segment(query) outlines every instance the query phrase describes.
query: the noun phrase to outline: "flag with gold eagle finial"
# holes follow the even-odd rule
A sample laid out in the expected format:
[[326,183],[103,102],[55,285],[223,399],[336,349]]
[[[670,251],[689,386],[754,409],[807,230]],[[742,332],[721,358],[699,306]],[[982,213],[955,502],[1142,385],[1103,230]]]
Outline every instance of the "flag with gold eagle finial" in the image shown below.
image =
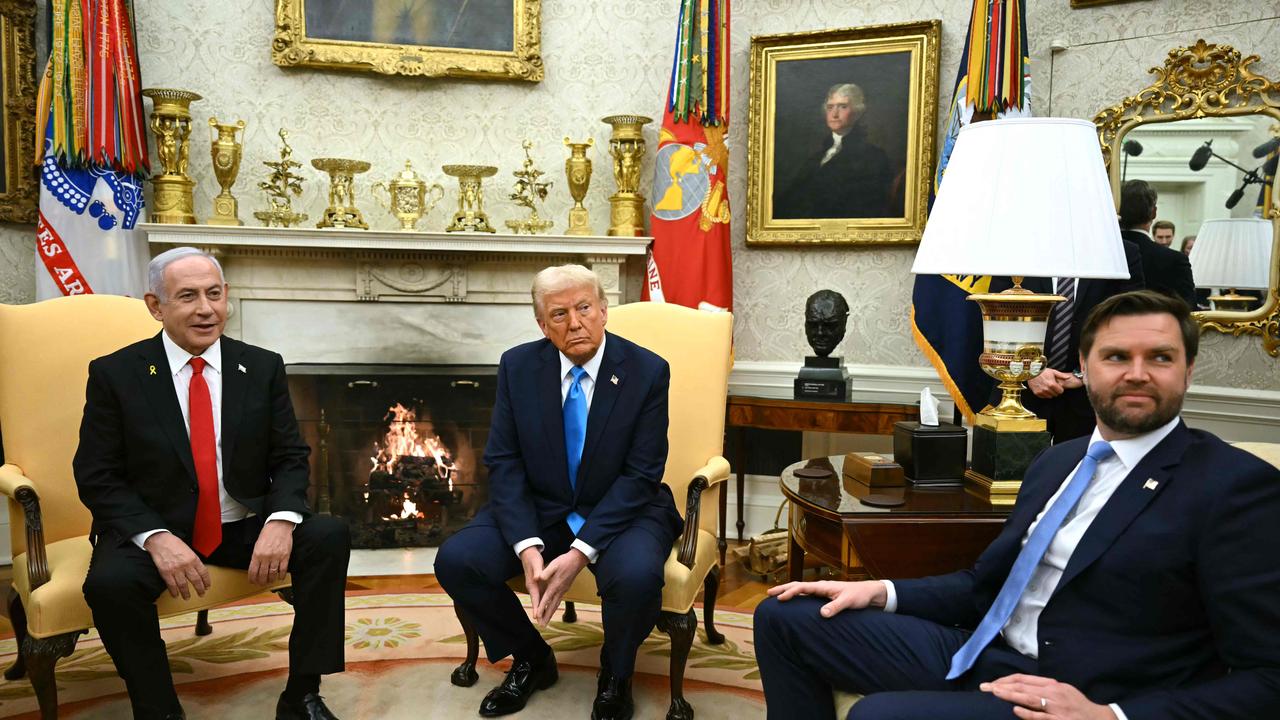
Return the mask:
[[652,194],[651,228],[654,239],[649,255],[646,281],[642,295],[645,300],[668,302],[705,310],[722,311],[732,310],[732,274],[730,250],[730,212],[727,191],[728,152],[725,143],[729,110],[729,0],[680,0],[674,63],[656,156]]

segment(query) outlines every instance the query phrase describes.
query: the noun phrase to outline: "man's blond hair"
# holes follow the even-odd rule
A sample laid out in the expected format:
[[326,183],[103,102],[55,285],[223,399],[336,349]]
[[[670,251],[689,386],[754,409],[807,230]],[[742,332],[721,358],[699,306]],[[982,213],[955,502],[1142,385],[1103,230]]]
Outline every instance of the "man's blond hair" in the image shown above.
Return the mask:
[[608,302],[602,282],[595,272],[579,264],[565,264],[567,265],[548,267],[535,274],[531,289],[531,295],[536,318],[540,317],[543,310],[543,299],[548,295],[575,288],[594,288],[602,307],[607,307]]

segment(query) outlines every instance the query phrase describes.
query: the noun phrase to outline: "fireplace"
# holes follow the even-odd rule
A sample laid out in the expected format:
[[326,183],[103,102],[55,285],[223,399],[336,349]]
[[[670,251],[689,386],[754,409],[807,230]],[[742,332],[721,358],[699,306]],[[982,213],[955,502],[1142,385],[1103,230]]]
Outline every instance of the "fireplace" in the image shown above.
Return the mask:
[[311,447],[312,508],[346,518],[351,526],[353,548],[391,548],[435,546],[468,522],[487,499],[487,471],[482,460],[495,395],[496,367],[469,365],[360,365],[298,364],[288,366],[289,386],[302,434]]

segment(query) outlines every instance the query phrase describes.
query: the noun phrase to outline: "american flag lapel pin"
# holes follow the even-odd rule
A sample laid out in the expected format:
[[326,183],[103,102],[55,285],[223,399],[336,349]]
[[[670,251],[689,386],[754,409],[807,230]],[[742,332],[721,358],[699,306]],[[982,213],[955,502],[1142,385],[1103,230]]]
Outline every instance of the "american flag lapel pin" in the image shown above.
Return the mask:
[[616,375],[612,375],[610,379],[610,382],[615,385],[619,385],[619,379]]
[[243,373],[247,374],[247,370],[245,366],[242,364],[238,364],[238,370],[242,373]]
[[1159,483],[1155,480],[1150,478],[1144,483],[1143,488],[1147,490],[1152,490],[1156,489]]

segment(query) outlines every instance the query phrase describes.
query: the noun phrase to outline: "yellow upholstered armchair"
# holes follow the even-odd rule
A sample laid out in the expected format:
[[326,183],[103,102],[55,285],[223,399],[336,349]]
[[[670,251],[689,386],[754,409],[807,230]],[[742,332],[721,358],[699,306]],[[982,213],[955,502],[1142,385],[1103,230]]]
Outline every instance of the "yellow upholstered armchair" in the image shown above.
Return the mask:
[[[668,720],[689,720],[694,712],[683,696],[683,674],[698,623],[692,606],[700,589],[704,589],[704,620],[708,643],[719,644],[725,639],[714,627],[713,616],[721,570],[717,553],[720,484],[729,477],[730,466],[722,456],[728,375],[731,363],[732,316],[727,313],[707,313],[675,305],[656,303],[637,303],[609,308],[607,329],[662,356],[670,364],[669,417],[669,452],[663,480],[671,489],[687,526],[666,561],[661,615],[657,627],[671,637],[670,677],[671,701],[667,715]],[[477,681],[478,638],[467,620],[459,615],[468,641],[467,659],[453,672],[453,684],[468,687]],[[573,602],[599,602],[592,574],[582,572],[566,595],[565,622],[576,621]],[[516,578],[512,586],[523,590],[523,578]]]
[[[0,435],[3,439],[3,463],[0,467],[0,492],[8,498],[13,559],[13,581],[7,604],[19,649],[18,659],[4,674],[11,681],[29,675],[44,719],[57,718],[57,692],[53,670],[58,659],[70,655],[80,635],[94,624],[81,589],[91,560],[90,513],[80,502],[72,470],[84,402],[89,361],[155,334],[161,329],[141,300],[109,295],[90,295],[55,299],[31,305],[0,305]],[[210,567],[213,586],[203,598],[174,599],[163,593],[157,604],[161,617],[201,610],[196,633],[208,634],[207,608],[262,592],[242,571]]]

